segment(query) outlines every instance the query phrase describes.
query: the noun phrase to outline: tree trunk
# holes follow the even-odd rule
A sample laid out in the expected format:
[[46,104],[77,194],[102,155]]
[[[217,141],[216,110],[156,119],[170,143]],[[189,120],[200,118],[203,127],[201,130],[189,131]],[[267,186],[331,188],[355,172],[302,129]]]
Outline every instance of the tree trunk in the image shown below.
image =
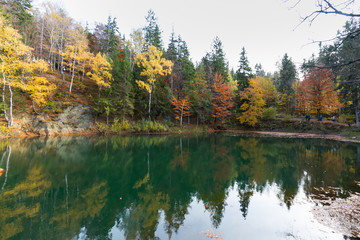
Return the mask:
[[48,59],[49,59],[51,71],[53,71],[52,56],[53,40],[52,33],[53,35],[53,29],[50,34],[50,46]]
[[6,76],[4,70],[4,61],[2,64],[3,81],[3,89],[2,93],[3,107],[4,117],[7,123],[8,122],[9,122],[7,115],[6,106],[5,98],[6,82]]
[[36,114],[39,114],[36,110],[34,102],[33,103],[33,109]]
[[150,116],[151,108],[151,98],[152,90],[152,86],[150,86],[149,97],[149,106],[148,111],[149,117],[149,121],[151,121],[151,114]]
[[9,112],[9,116],[8,127],[12,127],[13,125],[13,110],[12,112],[13,108],[13,93],[11,87],[11,86],[9,83],[8,86],[10,94],[10,101]]
[[358,103],[356,102],[355,110],[356,122],[356,127],[359,128],[359,114],[358,107]]
[[183,102],[181,110],[180,123],[180,127],[182,127],[183,111],[184,104]]
[[[63,82],[65,79],[64,72],[63,67],[64,69],[64,65],[63,62],[64,64],[64,59],[63,54],[61,54],[61,61],[60,68],[61,68],[60,70],[62,77]],[[61,50],[60,49],[61,53],[64,53],[63,52],[63,36],[64,38],[63,34],[65,33],[62,32],[61,40],[60,44]]]
[[356,91],[355,94],[356,94],[355,97],[356,101],[355,99],[355,109],[356,123],[356,127],[359,128],[359,119],[358,104],[358,91]]
[[45,18],[43,18],[41,30],[40,45],[40,54],[39,52],[40,58],[42,58],[43,43],[44,29],[44,24]]
[[76,52],[77,54],[76,50],[76,48],[74,52],[74,57],[72,69],[72,74],[70,86],[69,91],[69,96],[71,96],[72,87],[74,78],[75,70]]

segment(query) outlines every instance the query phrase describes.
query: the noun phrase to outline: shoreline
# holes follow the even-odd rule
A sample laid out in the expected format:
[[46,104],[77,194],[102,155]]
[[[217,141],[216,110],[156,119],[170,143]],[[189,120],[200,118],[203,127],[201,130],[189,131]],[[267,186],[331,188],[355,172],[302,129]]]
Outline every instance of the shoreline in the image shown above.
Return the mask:
[[121,132],[104,134],[100,133],[97,129],[93,129],[95,130],[80,132],[75,132],[53,135],[42,135],[31,133],[22,132],[16,135],[0,135],[0,139],[22,139],[45,138],[67,137],[72,136],[92,136],[99,135],[97,136],[106,135],[112,136],[117,135],[168,135],[183,134],[187,134],[208,133],[206,134],[221,133],[234,134],[241,135],[259,137],[265,137],[288,138],[297,138],[320,139],[324,139],[338,141],[343,142],[347,142],[360,143],[360,137],[352,136],[346,136],[338,134],[331,133],[331,134],[303,132],[291,132],[269,131],[240,130],[219,130],[211,129],[200,131],[193,131],[188,129],[180,130],[171,130],[164,132],[131,132],[125,131]]

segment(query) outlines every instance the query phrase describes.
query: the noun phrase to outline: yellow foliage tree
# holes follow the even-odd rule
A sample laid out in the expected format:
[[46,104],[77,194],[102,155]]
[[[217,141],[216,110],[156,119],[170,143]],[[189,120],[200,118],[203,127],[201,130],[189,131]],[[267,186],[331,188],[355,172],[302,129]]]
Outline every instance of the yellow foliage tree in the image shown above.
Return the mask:
[[149,94],[149,100],[148,109],[149,119],[151,120],[150,114],[151,108],[151,96],[155,83],[159,77],[167,75],[171,73],[173,64],[170,60],[166,60],[165,58],[162,58],[162,52],[154,46],[149,46],[148,52],[141,53],[136,55],[135,61],[138,66],[144,68],[140,75],[146,77],[146,80],[136,80],[137,85],[141,88],[145,89]]
[[112,68],[110,63],[107,61],[106,56],[101,54],[102,53],[98,53],[95,57],[91,57],[91,61],[90,66],[91,71],[87,73],[87,74],[91,80],[92,79],[98,85],[99,89],[99,98],[100,96],[100,92],[102,87],[110,87],[110,81],[112,80],[112,76],[110,72]]
[[265,102],[263,98],[263,91],[258,80],[254,79],[250,79],[249,83],[249,87],[244,90],[245,91],[240,92],[240,99],[245,102],[241,105],[240,109],[241,113],[239,117],[237,118],[240,122],[242,124],[246,124],[250,126],[255,126],[255,125],[258,121],[258,117],[262,115],[263,109],[264,104],[265,106]]
[[259,76],[255,78],[258,80],[263,91],[263,98],[267,107],[274,106],[275,104],[276,97],[277,93],[275,86],[273,82],[270,78],[267,78]]
[[66,44],[65,51],[59,53],[61,54],[66,66],[69,68],[71,74],[71,78],[69,90],[69,95],[71,95],[75,72],[85,71],[86,65],[90,62],[91,56],[88,50],[88,41],[85,35],[82,31],[78,29],[72,33],[72,39]]
[[33,77],[33,79],[29,81],[27,85],[26,86],[26,90],[29,94],[31,99],[32,99],[34,112],[35,111],[36,113],[36,109],[35,106],[43,107],[47,104],[49,97],[55,90],[57,85],[49,83],[47,79],[43,77]]
[[[29,47],[22,43],[20,34],[5,21],[4,17],[0,14],[0,62],[1,66],[0,69],[3,80],[2,96],[4,113],[5,120],[7,121],[9,127],[13,126],[13,96],[12,87],[18,87],[26,90],[26,87],[29,81],[33,79],[32,73],[46,69],[48,65],[43,61],[36,61],[32,59],[32,48]],[[6,87],[8,87],[9,93],[9,117],[7,114],[7,109],[5,95],[6,97]]]

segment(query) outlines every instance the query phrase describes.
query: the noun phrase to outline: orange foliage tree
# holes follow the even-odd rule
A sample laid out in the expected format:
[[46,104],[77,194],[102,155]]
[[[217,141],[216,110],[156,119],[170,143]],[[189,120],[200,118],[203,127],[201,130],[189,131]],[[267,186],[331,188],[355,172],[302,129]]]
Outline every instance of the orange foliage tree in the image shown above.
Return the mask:
[[301,82],[298,88],[297,94],[298,102],[298,110],[304,113],[309,112],[317,114],[330,114],[337,110],[341,105],[336,91],[332,80],[334,77],[330,70],[326,69],[318,68],[312,68],[309,72],[305,77],[304,81]]
[[233,107],[234,102],[233,100],[233,96],[231,88],[226,82],[225,83],[221,74],[216,73],[215,76],[213,87],[213,95],[211,99],[211,101],[213,108],[213,112],[212,117],[213,117],[215,121],[214,122],[219,124],[223,124],[226,118],[227,117],[231,115],[231,111],[229,109]]
[[183,117],[190,116],[191,114],[190,109],[191,107],[187,96],[180,100],[179,100],[174,97],[173,97],[171,101],[173,106],[174,106],[174,111],[176,116],[177,117],[175,118],[180,120],[180,126],[181,128],[182,124]]

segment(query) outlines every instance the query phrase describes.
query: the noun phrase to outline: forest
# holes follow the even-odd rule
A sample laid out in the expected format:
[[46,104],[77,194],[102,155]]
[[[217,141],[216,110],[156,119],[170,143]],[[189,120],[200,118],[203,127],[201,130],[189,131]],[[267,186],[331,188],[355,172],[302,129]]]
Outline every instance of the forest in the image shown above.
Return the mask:
[[[186,41],[180,35],[173,32],[169,38],[169,44],[164,46],[161,29],[154,11],[149,10],[145,17],[147,24],[142,28],[136,29],[128,36],[123,35],[118,27],[116,18],[109,16],[107,23],[96,23],[94,29],[79,24],[60,7],[50,2],[45,2],[37,9],[32,8],[32,0],[10,1],[1,1],[0,28],[0,40],[1,86],[2,98],[1,111],[6,127],[13,127],[14,109],[22,103],[14,101],[14,95],[26,96],[26,102],[31,102],[32,115],[55,110],[65,96],[75,98],[77,93],[85,96],[98,123],[98,127],[104,128],[115,124],[120,130],[127,130],[132,122],[138,121],[144,124],[152,121],[160,126],[175,124],[181,127],[184,123],[229,128],[240,126],[254,127],[262,121],[268,121],[280,116],[284,118],[309,115],[316,119],[321,116],[331,119],[334,115],[341,122],[359,124],[358,110],[360,90],[360,68],[358,59],[360,55],[360,22],[354,18],[350,18],[336,36],[335,41],[320,45],[318,54],[314,55],[309,59],[305,59],[300,69],[296,67],[291,57],[287,53],[280,59],[278,72],[266,73],[259,62],[251,69],[245,46],[240,49],[239,60],[237,69],[230,68],[220,38],[215,36],[213,42],[205,56],[199,62],[193,63]],[[66,93],[59,92],[59,88],[66,89]]]

